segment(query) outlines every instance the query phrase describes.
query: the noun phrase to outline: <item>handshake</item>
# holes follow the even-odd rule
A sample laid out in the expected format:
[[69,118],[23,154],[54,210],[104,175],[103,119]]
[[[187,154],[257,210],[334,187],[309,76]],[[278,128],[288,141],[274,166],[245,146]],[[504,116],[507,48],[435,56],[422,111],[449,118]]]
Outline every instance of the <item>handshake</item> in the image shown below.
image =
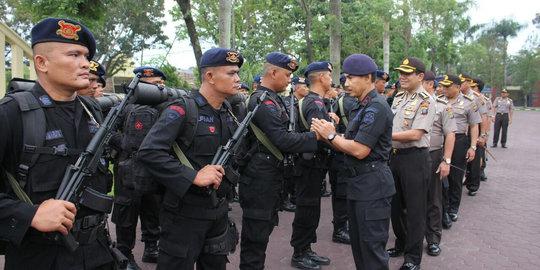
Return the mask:
[[323,119],[321,119],[313,118],[312,121],[310,130],[315,132],[317,136],[317,140],[321,140],[321,139],[329,143],[328,140],[328,135],[329,135],[336,132],[335,125],[339,124],[339,117],[334,113],[329,113],[330,117],[333,119],[336,124],[327,121]]

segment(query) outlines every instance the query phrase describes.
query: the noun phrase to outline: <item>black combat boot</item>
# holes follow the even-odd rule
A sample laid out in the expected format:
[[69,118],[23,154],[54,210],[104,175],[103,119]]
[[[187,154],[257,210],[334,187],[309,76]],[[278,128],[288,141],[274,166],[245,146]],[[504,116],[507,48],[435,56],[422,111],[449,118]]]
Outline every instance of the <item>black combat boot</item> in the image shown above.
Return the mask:
[[149,241],[145,242],[145,247],[144,252],[142,257],[142,261],[148,263],[157,263],[157,261],[159,253],[157,243],[156,241]]
[[295,247],[295,250],[291,259],[291,265],[292,267],[306,270],[317,270],[321,269],[321,266],[316,262],[312,260],[308,254],[308,249],[296,249]]
[[132,253],[131,253],[127,256],[126,256],[128,259],[127,270],[141,270],[141,269],[136,262]]
[[308,247],[306,252],[309,258],[316,263],[320,265],[329,265],[331,261],[330,260],[328,257],[319,256],[319,255],[312,250],[311,251],[311,247]]
[[324,197],[330,197],[332,193],[330,192],[332,191],[327,190],[326,180],[323,180],[321,191],[321,196]]
[[292,204],[287,195],[282,201],[282,204],[281,209],[285,211],[291,212],[295,212],[296,208],[296,205]]
[[350,244],[350,238],[349,231],[347,227],[347,223],[339,222],[340,223],[335,222],[334,225],[334,230],[332,236],[332,241],[337,243]]

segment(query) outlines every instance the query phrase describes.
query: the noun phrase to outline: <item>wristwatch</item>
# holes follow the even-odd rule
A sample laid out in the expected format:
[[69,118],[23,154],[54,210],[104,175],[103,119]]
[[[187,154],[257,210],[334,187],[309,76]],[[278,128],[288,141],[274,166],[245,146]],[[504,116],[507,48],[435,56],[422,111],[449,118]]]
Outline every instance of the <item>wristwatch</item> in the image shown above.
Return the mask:
[[451,159],[449,158],[443,158],[443,160],[446,164],[450,165],[451,163]]
[[472,148],[475,152],[477,150],[477,146],[470,146],[470,148]]
[[336,133],[332,133],[328,135],[328,141],[331,143],[335,138],[338,134]]

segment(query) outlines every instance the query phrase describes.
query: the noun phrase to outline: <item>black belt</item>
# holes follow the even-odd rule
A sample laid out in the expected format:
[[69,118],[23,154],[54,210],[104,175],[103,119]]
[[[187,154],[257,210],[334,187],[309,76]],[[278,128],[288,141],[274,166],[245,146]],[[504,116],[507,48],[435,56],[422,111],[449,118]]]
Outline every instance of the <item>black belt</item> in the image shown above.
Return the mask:
[[498,115],[507,115],[509,113],[495,113]]
[[367,162],[353,166],[345,167],[344,170],[345,174],[349,177],[353,177],[370,172],[375,171],[379,169],[384,166],[387,166],[387,161],[383,160],[379,160],[377,161]]
[[419,148],[415,147],[412,147],[408,148],[400,148],[402,149],[393,148],[392,153],[394,155],[399,155],[408,154],[420,151],[426,150],[428,148],[426,147]]
[[[206,208],[215,208],[210,198],[208,191],[207,191],[203,194],[196,194],[191,192],[191,190],[190,189],[182,198],[182,202],[191,205],[198,206]],[[225,197],[218,197],[218,207],[224,200],[225,202]]]
[[75,239],[81,244],[87,244],[92,242],[96,240],[100,235],[104,235],[105,224],[106,216],[105,214],[97,214],[95,215],[91,215],[76,219],[73,225],[72,232]]

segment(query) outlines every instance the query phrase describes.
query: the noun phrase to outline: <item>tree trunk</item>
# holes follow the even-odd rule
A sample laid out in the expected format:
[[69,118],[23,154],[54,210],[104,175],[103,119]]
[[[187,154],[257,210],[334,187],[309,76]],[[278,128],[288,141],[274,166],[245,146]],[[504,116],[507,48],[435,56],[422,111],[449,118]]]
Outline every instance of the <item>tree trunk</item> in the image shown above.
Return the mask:
[[310,37],[310,33],[312,16],[310,9],[310,5],[308,4],[306,0],[298,0],[298,1],[306,13],[306,24],[304,29],[304,33],[306,42],[306,48],[308,55],[308,59],[309,63],[314,62],[314,56]]
[[230,48],[231,42],[230,43],[231,37],[231,22],[232,4],[232,0],[219,0],[219,19],[218,17],[219,23],[219,46],[225,48]]
[[331,21],[329,29],[330,35],[330,61],[334,66],[331,76],[334,82],[339,82],[339,79],[341,71],[340,66],[341,68],[341,26],[342,22],[341,7],[341,0],[330,0],[329,5],[329,12],[330,16],[335,17]]
[[198,36],[193,18],[191,13],[191,9],[190,0],[176,0],[179,5],[183,15],[186,26],[188,30],[188,33],[194,53],[199,71],[200,75],[200,69],[199,64],[202,57],[202,51],[200,45]]
[[390,19],[386,18],[385,21],[384,25],[383,40],[383,61],[384,71],[390,75],[389,70],[390,50],[390,24],[388,20]]
[[503,84],[506,89],[507,86],[507,51],[508,43],[507,38],[508,37],[504,36],[503,61],[503,73],[504,75],[503,80]]

